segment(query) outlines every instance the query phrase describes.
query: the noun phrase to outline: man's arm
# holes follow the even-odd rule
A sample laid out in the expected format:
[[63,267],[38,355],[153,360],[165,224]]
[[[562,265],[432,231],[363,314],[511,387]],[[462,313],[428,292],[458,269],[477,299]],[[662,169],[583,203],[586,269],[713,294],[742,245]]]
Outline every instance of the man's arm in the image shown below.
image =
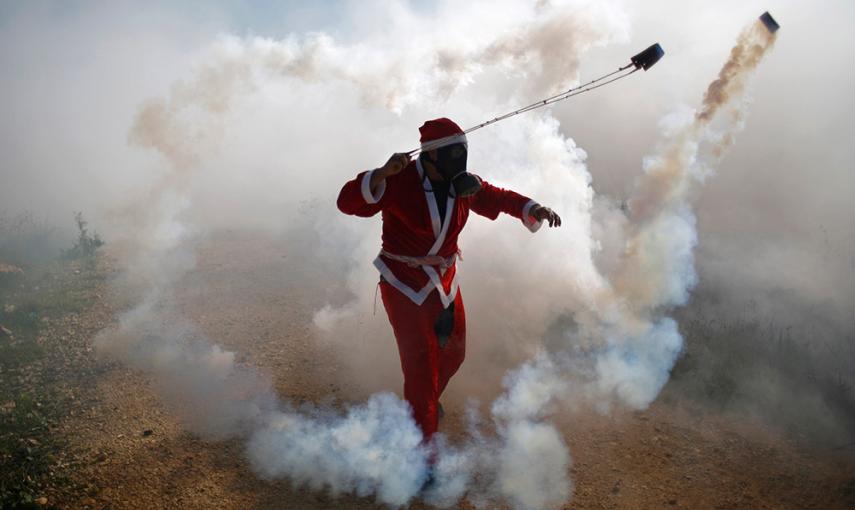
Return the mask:
[[545,219],[551,228],[561,226],[561,219],[555,212],[520,194],[513,191],[494,186],[484,181],[481,189],[472,199],[470,206],[472,211],[478,214],[494,220],[498,217],[499,213],[505,213],[520,219],[526,227],[533,232],[537,231]]
[[337,202],[337,206],[343,213],[365,217],[370,217],[382,210],[385,205],[387,179],[401,172],[409,163],[410,159],[407,154],[398,153],[393,155],[382,167],[358,174],[356,178],[346,183],[340,192]]

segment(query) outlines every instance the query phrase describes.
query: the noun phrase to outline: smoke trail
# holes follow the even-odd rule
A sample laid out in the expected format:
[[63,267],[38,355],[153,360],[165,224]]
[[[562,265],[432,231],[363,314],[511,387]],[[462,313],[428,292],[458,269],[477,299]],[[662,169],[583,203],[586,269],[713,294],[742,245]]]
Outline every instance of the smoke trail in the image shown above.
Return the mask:
[[[700,109],[694,114],[694,120],[679,132],[670,135],[668,143],[659,149],[659,153],[646,161],[644,178],[638,183],[630,204],[635,225],[642,225],[665,209],[671,207],[675,201],[684,200],[694,172],[697,168],[697,145],[707,135],[705,131],[715,116],[736,97],[744,92],[747,79],[768,51],[772,48],[775,38],[758,20],[741,33],[725,64],[714,81],[707,88]],[[715,148],[720,156],[732,142],[734,133],[744,115],[745,103],[735,104],[729,129],[721,138]]]
[[[702,181],[708,170],[698,150],[705,141],[713,143],[713,156],[718,160],[733,142],[736,131],[741,128],[746,103],[742,97],[748,79],[774,43],[775,37],[758,20],[742,32],[717,78],[707,88],[700,108],[689,121],[669,133],[655,155],[644,160],[644,173],[637,183],[629,204],[629,214],[622,224],[625,246],[614,271],[609,277],[611,284],[600,298],[604,308],[610,310],[609,326],[605,328],[607,349],[596,357],[596,394],[613,394],[622,402],[634,408],[644,408],[653,400],[667,381],[669,373],[682,347],[682,340],[675,321],[665,315],[670,308],[685,304],[697,279],[694,269],[693,250],[697,242],[695,220],[689,201],[693,183]],[[732,106],[730,121],[722,134],[714,135],[708,128],[713,119],[728,105]]]
[[708,124],[721,108],[729,102],[736,96],[743,93],[748,75],[759,63],[772,46],[775,40],[775,35],[771,32],[758,20],[739,35],[737,43],[731,51],[729,58],[720,71],[717,79],[709,85],[704,95],[701,108],[695,115],[696,121],[700,124]]

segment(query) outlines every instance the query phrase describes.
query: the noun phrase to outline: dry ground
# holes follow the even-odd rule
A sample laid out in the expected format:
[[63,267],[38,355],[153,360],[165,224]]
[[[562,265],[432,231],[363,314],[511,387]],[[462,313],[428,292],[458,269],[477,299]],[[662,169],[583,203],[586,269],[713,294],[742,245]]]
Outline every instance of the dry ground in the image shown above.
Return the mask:
[[[850,450],[812,451],[807,445],[761,425],[741,423],[732,417],[702,415],[690,405],[676,405],[679,396],[666,394],[646,412],[574,417],[561,424],[573,457],[574,496],[565,508],[770,508],[855,508],[855,470]],[[239,441],[207,443],[184,431],[160,401],[148,377],[108,360],[100,360],[89,346],[94,333],[111,323],[128,301],[106,287],[98,290],[97,304],[68,323],[69,348],[81,375],[67,374],[68,388],[77,395],[74,413],[63,424],[60,431],[71,439],[71,451],[82,452],[74,477],[87,488],[88,494],[75,500],[52,499],[50,503],[69,508],[173,508],[280,509],[383,508],[368,499],[346,495],[335,498],[323,492],[291,487],[287,481],[262,481],[251,473]],[[225,233],[200,246],[199,265],[182,286],[175,304],[217,342],[240,353],[241,360],[258,366],[274,378],[280,395],[293,401],[346,401],[364,398],[360,391],[346,387],[336,375],[343,369],[340,359],[312,338],[312,313],[320,305],[318,287],[324,280],[290,259],[296,256],[272,240]],[[452,403],[442,427],[453,433],[460,426],[462,409]],[[101,258],[102,270],[115,275],[115,264],[109,255]],[[417,501],[412,507],[426,508]]]

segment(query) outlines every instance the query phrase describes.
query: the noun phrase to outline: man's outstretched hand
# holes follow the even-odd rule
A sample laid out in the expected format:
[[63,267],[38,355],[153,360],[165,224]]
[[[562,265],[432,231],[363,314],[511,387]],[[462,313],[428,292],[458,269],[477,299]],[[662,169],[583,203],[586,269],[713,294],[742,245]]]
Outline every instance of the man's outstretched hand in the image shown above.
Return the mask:
[[544,220],[547,221],[550,227],[557,227],[561,226],[561,217],[548,207],[538,206],[529,213],[535,220],[542,221]]

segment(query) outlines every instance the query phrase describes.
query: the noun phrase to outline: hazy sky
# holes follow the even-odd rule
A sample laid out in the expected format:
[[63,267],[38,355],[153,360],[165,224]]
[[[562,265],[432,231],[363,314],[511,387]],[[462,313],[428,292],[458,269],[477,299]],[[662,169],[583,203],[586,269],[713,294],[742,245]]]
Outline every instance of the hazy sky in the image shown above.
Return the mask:
[[[771,10],[782,26],[778,43],[753,84],[751,113],[735,147],[697,197],[701,252],[711,270],[717,261],[739,258],[775,268],[772,278],[792,279],[797,285],[825,287],[834,282],[837,270],[854,268],[855,225],[851,195],[855,187],[851,166],[855,77],[849,62],[855,61],[855,4],[845,1],[619,2],[629,20],[628,40],[592,50],[583,58],[580,79],[592,77],[623,63],[632,54],[658,40],[667,55],[650,73],[554,107],[564,133],[586,150],[594,189],[621,200],[659,136],[659,121],[672,111],[697,105],[704,88],[724,60],[738,31],[764,10]],[[428,14],[439,7],[428,2],[192,2],[40,2],[0,3],[0,165],[0,209],[13,213],[27,208],[57,223],[67,223],[72,210],[83,210],[102,231],[110,232],[109,212],[150,180],[157,155],[128,145],[128,133],[134,115],[145,99],[164,95],[175,80],[186,79],[216,38],[225,34],[264,36],[277,39],[320,30],[349,45],[381,30],[402,9]],[[388,152],[403,148],[391,146],[377,156],[378,165]],[[412,31],[431,31],[430,24],[412,27]],[[740,270],[726,263],[724,271]],[[500,112],[482,112],[485,118]]]

